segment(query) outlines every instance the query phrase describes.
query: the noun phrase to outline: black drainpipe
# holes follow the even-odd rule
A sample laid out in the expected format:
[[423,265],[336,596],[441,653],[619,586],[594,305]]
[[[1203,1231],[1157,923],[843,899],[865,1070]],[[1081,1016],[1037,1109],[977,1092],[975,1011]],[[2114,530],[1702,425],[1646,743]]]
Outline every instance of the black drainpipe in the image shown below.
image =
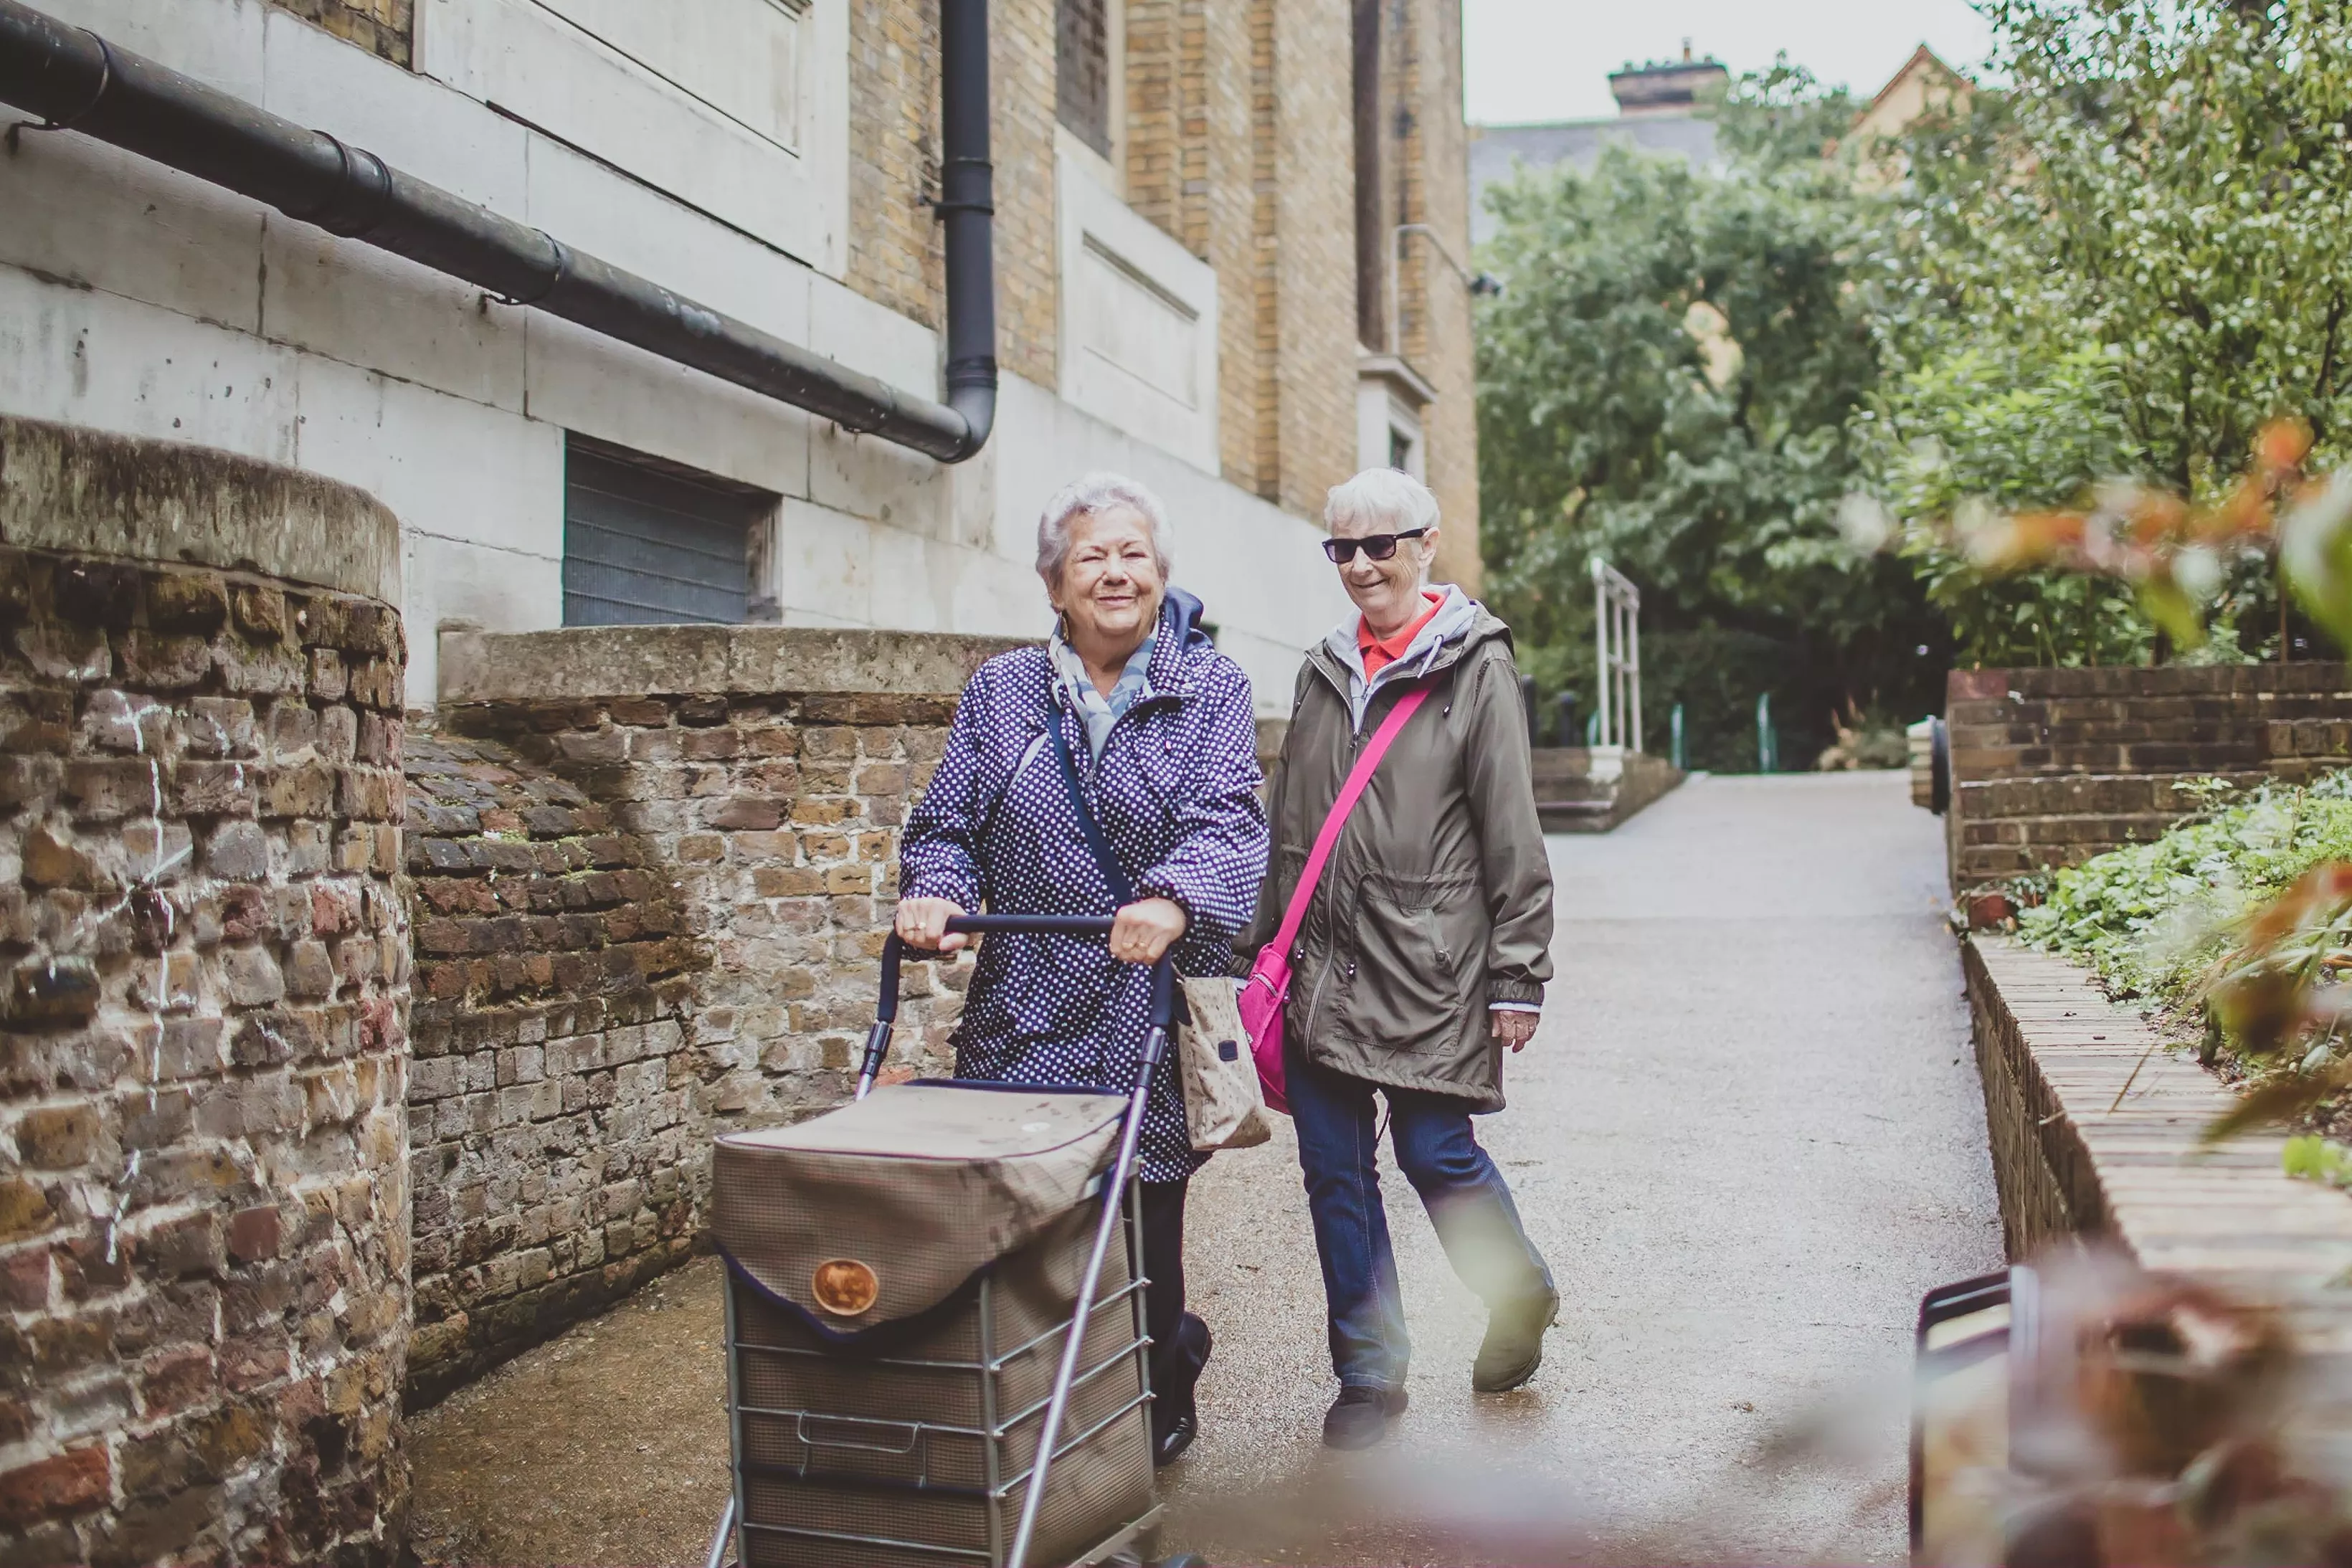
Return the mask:
[[547,235],[392,168],[374,154],[285,120],[12,0],[0,0],[0,101],[40,117],[46,128],[76,131],[274,206],[292,217],[396,254],[477,286],[510,304],[528,305],[833,421],[952,464],[975,455],[989,437],[996,397],[986,0],[941,0],[943,183],[947,298],[946,402],[915,397],[564,245]]

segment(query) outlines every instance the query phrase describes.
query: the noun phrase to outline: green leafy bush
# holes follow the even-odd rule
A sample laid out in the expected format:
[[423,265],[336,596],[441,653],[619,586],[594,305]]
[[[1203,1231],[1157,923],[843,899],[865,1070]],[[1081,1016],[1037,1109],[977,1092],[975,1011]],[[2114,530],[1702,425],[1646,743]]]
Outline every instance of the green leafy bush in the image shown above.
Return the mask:
[[2326,776],[2305,789],[2272,783],[2231,800],[2228,785],[2212,780],[2210,812],[2176,825],[2150,842],[2126,846],[2055,874],[2044,903],[2020,915],[2020,936],[2031,946],[2075,957],[2094,967],[2118,993],[2177,1003],[2196,998],[2237,924],[2315,864],[2352,858],[2352,770]]
[[1755,703],[1768,693],[1784,758],[1805,762],[1832,740],[1834,719],[1851,706],[1880,706],[1908,720],[1938,706],[1948,663],[1944,627],[1905,560],[1852,545],[1839,525],[1840,502],[1862,483],[1847,426],[1878,375],[1856,250],[1881,198],[1855,178],[1852,156],[1822,156],[1861,106],[1786,64],[1735,84],[1717,109],[1729,166],[1715,172],[1611,145],[1591,168],[1529,169],[1486,193],[1499,225],[1482,258],[1509,287],[1478,307],[1480,523],[1487,595],[1514,630],[1522,665],[1550,693],[1577,690],[1590,713],[1595,686],[1590,559],[1598,553],[1641,586],[1644,697],[1651,748],[1661,750],[1671,707],[1684,706],[1687,760],[1695,767],[1746,771],[1758,767]]

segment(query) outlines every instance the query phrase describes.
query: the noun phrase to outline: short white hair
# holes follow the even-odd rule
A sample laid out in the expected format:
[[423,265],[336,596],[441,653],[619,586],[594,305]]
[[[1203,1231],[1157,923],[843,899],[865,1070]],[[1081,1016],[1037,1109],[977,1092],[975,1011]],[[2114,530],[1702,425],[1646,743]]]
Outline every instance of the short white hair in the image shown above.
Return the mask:
[[1133,509],[1142,519],[1163,583],[1169,580],[1172,568],[1170,528],[1163,507],[1156,497],[1140,483],[1116,474],[1097,471],[1068,484],[1047,502],[1039,520],[1037,540],[1036,571],[1050,590],[1056,587],[1071,549],[1071,524],[1078,517],[1119,508]]
[[1389,466],[1366,469],[1328,491],[1323,517],[1327,527],[1335,532],[1343,522],[1366,522],[1373,525],[1365,531],[1400,533],[1439,526],[1440,506],[1433,492],[1419,480],[1404,471]]

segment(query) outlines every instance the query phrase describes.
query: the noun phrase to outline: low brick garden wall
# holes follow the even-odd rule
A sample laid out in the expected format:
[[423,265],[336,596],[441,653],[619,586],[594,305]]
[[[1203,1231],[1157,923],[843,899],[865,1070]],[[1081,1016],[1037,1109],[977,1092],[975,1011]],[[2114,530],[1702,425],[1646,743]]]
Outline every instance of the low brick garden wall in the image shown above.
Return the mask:
[[416,1327],[408,1364],[411,1402],[428,1403],[555,1328],[604,1307],[689,1253],[695,1239],[682,1179],[709,1128],[691,1099],[700,1079],[683,1059],[693,1018],[689,977],[709,966],[709,946],[687,936],[688,916],[654,849],[571,784],[489,741],[423,732],[410,740],[405,849],[416,957],[411,1024],[411,1173]]
[[404,659],[396,521],[363,494],[224,455],[0,418],[0,1556],[12,1563],[242,1562],[390,1563],[400,1555],[407,1490],[398,1405],[408,1333],[406,925],[396,892]]
[[2167,1051],[2152,1027],[2130,1009],[2107,1000],[2085,969],[2002,937],[1978,935],[1964,945],[1963,956],[2008,1252],[2021,1261],[2047,1246],[2080,1238],[2116,1241],[2149,1269],[2184,1271],[2249,1299],[2284,1302],[2296,1314],[2307,1348],[2352,1350],[2352,1303],[2334,1285],[2352,1264],[2352,1196],[2284,1175],[2279,1134],[2248,1134],[2210,1149],[2200,1145],[2201,1129],[2231,1103],[2231,1091],[2188,1057]]
[[[416,1314],[409,1398],[423,1404],[612,1301],[689,1253],[706,1219],[709,1143],[719,1131],[806,1115],[841,1100],[873,1011],[900,827],[940,755],[961,688],[981,661],[1010,644],[973,637],[672,626],[445,637],[437,727],[412,747],[408,864],[418,954],[412,1169],[417,1231]],[[908,965],[896,1061],[940,1070],[962,967]]]
[[2152,839],[2199,805],[2191,782],[2216,776],[2242,786],[2272,776],[2299,782],[2352,762],[2352,673],[2339,661],[2304,664],[2200,667],[1954,670],[1948,676],[1947,718],[1953,792],[1947,821],[1952,884],[1956,892],[2024,872],[2072,865],[2122,844]]

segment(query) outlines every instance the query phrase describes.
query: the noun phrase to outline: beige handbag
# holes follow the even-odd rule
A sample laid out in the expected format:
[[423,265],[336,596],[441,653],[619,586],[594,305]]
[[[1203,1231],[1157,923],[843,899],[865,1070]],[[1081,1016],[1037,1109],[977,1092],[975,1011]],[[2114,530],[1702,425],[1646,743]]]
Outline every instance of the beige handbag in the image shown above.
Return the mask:
[[1178,1030],[1177,1050],[1190,1143],[1196,1151],[1247,1148],[1266,1142],[1271,1136],[1270,1114],[1264,1105],[1256,1066],[1240,1018],[1236,981],[1229,977],[1211,977],[1181,980],[1190,1018]]

